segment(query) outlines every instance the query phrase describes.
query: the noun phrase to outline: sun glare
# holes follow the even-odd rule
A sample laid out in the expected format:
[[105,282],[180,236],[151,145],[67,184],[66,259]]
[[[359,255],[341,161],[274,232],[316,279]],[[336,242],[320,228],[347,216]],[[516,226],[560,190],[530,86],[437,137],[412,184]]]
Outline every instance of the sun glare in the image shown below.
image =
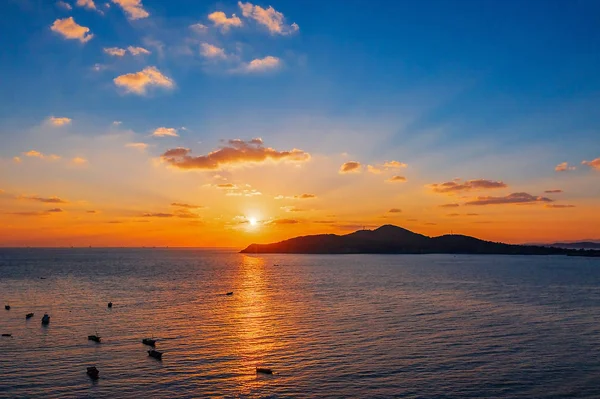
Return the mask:
[[251,226],[256,226],[257,224],[257,219],[255,217],[251,217],[248,219]]

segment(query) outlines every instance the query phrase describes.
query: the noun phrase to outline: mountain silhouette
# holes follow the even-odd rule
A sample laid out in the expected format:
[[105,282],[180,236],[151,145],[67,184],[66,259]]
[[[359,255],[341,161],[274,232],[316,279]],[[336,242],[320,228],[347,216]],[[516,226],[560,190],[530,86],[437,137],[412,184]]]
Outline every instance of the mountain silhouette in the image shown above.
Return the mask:
[[326,234],[302,236],[270,244],[251,244],[240,253],[287,253],[310,254],[431,254],[435,253],[444,254],[501,254],[524,255],[564,255],[599,256],[600,251],[585,251],[553,247],[505,244],[481,240],[474,237],[453,234],[434,237],[425,236],[394,225],[385,225],[373,230],[361,230],[345,235]]

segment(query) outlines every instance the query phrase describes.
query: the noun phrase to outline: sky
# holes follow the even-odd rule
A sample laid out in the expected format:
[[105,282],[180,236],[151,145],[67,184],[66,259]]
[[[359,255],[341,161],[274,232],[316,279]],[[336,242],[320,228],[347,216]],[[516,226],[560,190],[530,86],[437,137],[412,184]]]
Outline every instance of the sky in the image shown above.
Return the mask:
[[466,234],[488,240],[515,243],[567,241],[600,238],[600,3],[596,1],[436,1],[271,1],[267,2],[174,0],[7,0],[0,2],[0,246],[174,246],[243,247],[254,242],[271,242],[305,234],[332,233],[341,234],[391,223],[425,235]]

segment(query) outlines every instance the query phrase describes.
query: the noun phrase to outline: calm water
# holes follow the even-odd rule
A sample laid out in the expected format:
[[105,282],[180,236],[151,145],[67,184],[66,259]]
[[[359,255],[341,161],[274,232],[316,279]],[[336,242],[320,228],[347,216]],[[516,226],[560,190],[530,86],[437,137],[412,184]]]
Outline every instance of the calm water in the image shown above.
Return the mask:
[[[465,256],[438,255],[398,256],[242,255],[230,252],[190,250],[148,250],[56,249],[52,250],[0,250],[0,304],[11,303],[11,311],[0,308],[0,333],[13,333],[13,338],[0,338],[0,398],[35,397],[93,398],[291,397],[516,398],[600,398],[600,259],[559,257]],[[150,358],[140,340],[149,335],[158,339],[157,348],[165,352],[162,363]],[[99,367],[101,379],[93,383],[84,372],[89,364]],[[277,374],[271,376],[256,376],[255,365],[271,366]],[[51,314],[51,325],[42,328],[40,320],[44,312]],[[101,345],[87,340],[87,335],[97,333],[103,337]],[[27,312],[36,312],[32,320],[24,320]],[[114,301],[113,309],[106,309],[108,300]]]

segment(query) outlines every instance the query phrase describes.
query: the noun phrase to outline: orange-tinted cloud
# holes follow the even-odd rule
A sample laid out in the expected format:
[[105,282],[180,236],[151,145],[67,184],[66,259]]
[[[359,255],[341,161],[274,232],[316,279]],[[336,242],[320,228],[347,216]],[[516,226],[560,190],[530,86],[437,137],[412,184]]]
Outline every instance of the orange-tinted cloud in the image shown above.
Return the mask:
[[400,213],[402,212],[401,209],[395,208],[390,209],[388,212],[391,213]]
[[146,93],[147,88],[152,87],[161,87],[166,89],[170,89],[174,87],[174,83],[172,79],[164,75],[154,66],[149,66],[138,72],[121,75],[113,79],[114,84],[119,87],[123,88],[126,92],[141,95]]
[[22,216],[45,216],[58,213],[62,213],[64,211],[60,208],[53,208],[45,211],[34,211],[16,212],[10,213],[11,215]]
[[407,181],[406,177],[402,176],[400,176],[396,175],[386,180],[388,182],[394,183],[405,182]]
[[384,163],[383,166],[385,168],[393,169],[394,168],[404,168],[408,166],[406,165],[408,164],[397,161],[392,160],[394,161],[389,161]]
[[164,218],[170,218],[175,216],[174,214],[170,213],[145,213],[141,216],[145,217]]
[[439,207],[444,208],[452,208],[461,206],[457,203],[447,203],[449,204],[445,204],[439,205]]
[[564,204],[546,204],[545,207],[548,208],[574,208],[575,206],[576,205]]
[[339,171],[340,174],[351,173],[359,173],[361,169],[361,165],[359,162],[353,161],[352,161],[342,164]]
[[549,190],[545,190],[544,193],[551,194],[559,193],[563,193],[563,190],[559,189],[553,189]]
[[205,207],[203,206],[190,204],[184,203],[171,203],[171,206],[183,208],[192,209],[200,209]]
[[51,30],[60,34],[66,39],[78,40],[82,43],[86,43],[94,37],[94,35],[90,33],[90,28],[79,25],[74,21],[73,17],[69,17],[62,19],[56,19],[52,25]]
[[518,193],[513,193],[503,197],[498,197],[488,196],[478,197],[474,200],[466,202],[465,205],[488,205],[511,204],[531,204],[543,202],[553,202],[553,200],[549,198],[538,196],[534,196],[524,192],[520,192]]
[[148,146],[148,144],[141,142],[136,142],[132,143],[129,143],[125,144],[125,147],[137,149],[141,151],[144,151]]
[[306,209],[298,208],[294,206],[283,206],[279,208],[283,210],[286,212],[302,212],[306,211]]
[[112,0],[113,3],[119,5],[125,12],[130,20],[133,20],[145,18],[150,15],[143,7],[142,0]]
[[112,56],[122,57],[126,54],[126,50],[121,48],[116,47],[113,47],[109,48],[103,48],[104,53],[105,53]]
[[408,164],[393,160],[391,161],[387,161],[381,165],[367,165],[367,171],[374,174],[379,174],[383,172],[391,169],[395,169],[407,167],[407,165]]
[[231,18],[228,18],[225,13],[220,11],[216,11],[208,15],[208,19],[213,22],[214,25],[221,28],[222,31],[226,32],[232,27],[238,27],[242,26],[242,20],[233,13]]
[[80,157],[76,157],[72,159],[72,163],[79,165],[82,165],[87,164],[88,161],[84,158]]
[[299,222],[298,220],[292,219],[287,219],[283,218],[285,219],[276,219],[269,221],[269,224],[284,225],[294,224],[298,224]]
[[142,47],[140,47],[128,46],[127,50],[134,56],[143,55],[147,55],[152,53],[148,50]]
[[439,193],[451,193],[465,191],[485,189],[491,189],[506,188],[507,186],[504,182],[500,181],[494,181],[483,179],[477,179],[464,182],[456,181],[451,181],[438,184],[431,184],[430,186],[434,192]]
[[317,195],[304,193],[305,194],[291,196],[287,196],[279,195],[275,197],[276,200],[285,199],[299,200],[308,199],[313,199],[317,197]]
[[159,137],[171,136],[172,137],[179,137],[178,132],[177,134],[177,129],[173,128],[159,127],[152,134],[152,136]]
[[244,17],[253,19],[260,24],[265,25],[271,34],[288,35],[298,31],[299,27],[295,22],[290,25],[285,24],[285,18],[283,14],[277,11],[271,6],[266,9],[248,2],[246,4],[239,1],[238,5],[242,11]]
[[13,156],[13,161],[16,163],[21,163],[22,161],[20,157],[19,156],[15,156],[14,158]]
[[559,172],[566,171],[571,171],[576,169],[576,167],[574,166],[568,166],[570,165],[566,162],[564,162],[559,164],[555,167],[555,171]]
[[229,140],[227,145],[205,155],[195,157],[190,155],[191,150],[186,148],[177,148],[168,150],[162,155],[162,159],[169,164],[178,168],[188,170],[194,169],[207,170],[215,170],[223,167],[247,164],[254,164],[263,163],[267,161],[287,161],[304,162],[310,160],[310,154],[298,149],[293,149],[289,151],[278,151],[269,147],[264,147],[263,143],[261,139],[254,139],[249,141],[245,141],[238,139],[233,140]]
[[71,119],[67,117],[57,117],[51,116],[48,120],[49,123],[54,126],[60,127],[71,123],[72,119]]
[[61,158],[60,156],[54,154],[46,155],[38,151],[34,150],[29,150],[31,151],[25,152],[23,154],[24,156],[38,158],[53,161],[55,161]]
[[96,9],[96,4],[95,6],[94,0],[77,0],[76,5],[79,7],[84,7],[90,9]]
[[58,7],[59,7],[65,10],[72,10],[72,6],[69,4],[61,0],[60,0],[55,3]]
[[590,161],[582,161],[582,164],[586,165],[593,169],[598,170],[600,170],[600,157]]
[[207,43],[201,43],[200,46],[200,52],[204,57],[211,58],[223,59],[227,58],[227,56],[224,49],[218,47],[214,45]]
[[37,196],[26,196],[20,195],[22,196],[17,197],[18,199],[35,201],[45,203],[50,203],[65,204],[69,202],[67,201],[55,196],[46,198]]
[[250,73],[257,72],[264,72],[277,69],[281,66],[281,61],[278,57],[270,56],[266,56],[266,57],[259,59],[258,58],[244,64],[240,67],[239,71],[244,72]]

